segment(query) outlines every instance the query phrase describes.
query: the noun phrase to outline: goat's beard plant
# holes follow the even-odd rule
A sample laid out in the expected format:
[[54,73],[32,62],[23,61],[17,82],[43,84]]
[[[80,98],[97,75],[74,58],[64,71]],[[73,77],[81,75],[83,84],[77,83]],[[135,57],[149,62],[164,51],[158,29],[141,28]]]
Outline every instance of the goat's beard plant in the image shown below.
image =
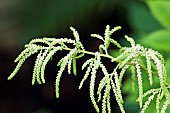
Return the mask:
[[[76,30],[72,27],[70,27],[76,40],[65,38],[50,38],[34,39],[30,41],[30,43],[25,45],[25,48],[15,60],[18,63],[15,69],[8,78],[8,80],[12,79],[16,74],[24,62],[29,57],[33,54],[38,53],[35,63],[33,73],[32,81],[32,85],[34,85],[36,81],[40,84],[45,83],[44,74],[45,69],[46,65],[56,52],[63,51],[68,51],[68,54],[59,61],[57,65],[60,67],[56,77],[55,89],[56,93],[56,97],[59,98],[59,84],[62,73],[67,68],[69,75],[72,71],[75,76],[77,74],[76,69],[76,60],[82,57],[86,54],[92,55],[93,57],[85,61],[82,66],[82,69],[87,69],[80,83],[79,88],[80,90],[84,82],[89,76],[90,80],[89,90],[91,101],[96,111],[96,112],[111,113],[110,98],[110,93],[113,92],[121,112],[125,113],[125,110],[123,106],[122,90],[121,89],[123,85],[122,80],[125,74],[125,72],[129,70],[131,73],[132,84],[132,89],[134,89],[135,81],[136,79],[138,86],[138,96],[137,101],[141,110],[141,113],[144,113],[149,106],[151,101],[155,101],[155,108],[157,111],[157,113],[164,113],[168,106],[170,102],[170,95],[169,91],[170,85],[166,80],[167,72],[166,74],[165,63],[163,56],[158,52],[149,48],[146,48],[140,45],[135,43],[133,39],[127,36],[124,37],[132,45],[129,47],[123,47],[115,40],[111,38],[112,33],[122,28],[118,26],[111,30],[108,24],[105,31],[104,37],[97,34],[92,34],[91,36],[103,41],[103,43],[99,47],[99,51],[94,52],[86,51],[83,46],[79,39],[79,36]],[[105,66],[101,60],[102,57],[109,58],[111,62],[115,62],[117,64],[111,73],[108,72]],[[154,84],[153,77],[159,79],[159,85],[144,92],[143,86],[143,82],[148,82],[151,86]],[[115,57],[108,54],[108,47],[112,44],[118,47],[119,51],[119,55]],[[99,69],[101,69],[103,73],[103,77],[100,81],[98,85],[95,87],[95,82],[96,74]],[[100,110],[98,106],[98,102],[102,101],[102,109]],[[94,90],[97,86],[97,97],[96,99]],[[143,80],[142,77],[148,75],[148,80]],[[70,48],[69,45],[72,45],[73,48]],[[142,70],[146,73],[144,75]]]

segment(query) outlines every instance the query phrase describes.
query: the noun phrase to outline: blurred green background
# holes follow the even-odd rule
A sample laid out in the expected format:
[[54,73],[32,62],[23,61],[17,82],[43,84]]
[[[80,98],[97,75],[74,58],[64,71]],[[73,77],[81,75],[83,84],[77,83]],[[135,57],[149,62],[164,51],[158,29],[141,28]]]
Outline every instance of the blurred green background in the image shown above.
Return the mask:
[[[6,79],[16,65],[13,61],[23,48],[24,44],[28,43],[31,39],[39,37],[72,37],[72,33],[69,28],[71,26],[75,27],[78,31],[82,42],[87,50],[94,51],[98,50],[99,41],[90,37],[90,33],[97,33],[103,35],[106,25],[110,25],[112,28],[116,26],[122,26],[122,29],[114,34],[113,38],[117,39],[120,43],[126,45],[126,43],[122,37],[126,34],[133,37],[137,42],[147,47],[150,47],[159,51],[165,56],[166,62],[166,67],[169,75],[168,80],[170,81],[170,26],[170,1],[168,0],[108,0],[47,0],[0,0],[0,91],[0,113],[68,113],[72,112],[77,113],[96,113],[90,101],[88,90],[88,81],[83,90],[78,90],[78,86],[83,73],[80,69],[77,77],[71,76],[62,77],[61,88],[61,95],[60,99],[55,99],[55,93],[54,88],[55,80],[55,76],[57,72],[56,61],[63,56],[61,55],[56,55],[56,59],[49,63],[46,70],[46,84],[39,86],[40,85],[31,86],[31,79],[32,69],[34,64],[35,56],[32,57],[27,60],[18,74],[13,80],[9,81]],[[125,102],[125,108],[128,113],[136,113],[140,111],[134,97],[139,93],[132,93],[130,85],[130,79],[128,76],[124,81],[126,87],[123,87]],[[116,102],[112,97],[112,111],[118,113],[120,112]],[[147,112],[148,113],[154,112],[155,104],[153,102]],[[115,48],[111,46],[110,50],[113,55]],[[106,60],[107,64],[112,69],[111,63]],[[80,61],[79,67],[83,61]],[[170,112],[169,108],[166,112]],[[147,85],[143,87],[147,87]]]

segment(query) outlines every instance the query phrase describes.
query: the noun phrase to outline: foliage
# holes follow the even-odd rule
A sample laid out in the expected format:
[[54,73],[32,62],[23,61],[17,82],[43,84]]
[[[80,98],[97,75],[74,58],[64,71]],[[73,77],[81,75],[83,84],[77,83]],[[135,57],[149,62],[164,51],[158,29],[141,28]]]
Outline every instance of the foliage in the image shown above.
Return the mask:
[[[74,75],[77,75],[76,68],[76,60],[82,57],[87,54],[94,56],[85,61],[82,65],[82,69],[86,69],[85,75],[80,83],[79,90],[83,85],[84,82],[89,76],[90,80],[89,90],[91,101],[96,111],[96,112],[111,113],[110,95],[112,90],[121,112],[125,113],[125,110],[123,106],[124,103],[122,93],[122,86],[124,86],[123,79],[126,71],[130,70],[132,76],[132,87],[133,91],[136,91],[135,86],[138,86],[138,96],[137,101],[141,110],[141,113],[144,113],[149,106],[152,101],[155,101],[155,108],[158,113],[164,113],[170,103],[170,96],[169,92],[170,84],[166,81],[167,75],[165,66],[165,62],[163,56],[158,52],[149,48],[145,48],[139,44],[136,44],[133,38],[126,36],[125,35],[125,39],[130,43],[130,47],[124,47],[120,45],[117,41],[111,38],[111,35],[122,27],[118,26],[111,30],[108,24],[105,31],[104,37],[98,34],[92,34],[91,36],[103,41],[103,43],[99,47],[99,51],[94,52],[86,51],[83,45],[80,41],[78,32],[72,27],[70,27],[73,33],[75,40],[67,38],[44,38],[34,39],[30,41],[30,43],[25,45],[25,49],[21,53],[16,59],[15,62],[18,62],[16,68],[8,78],[8,80],[12,79],[16,74],[21,67],[25,60],[33,54],[38,53],[35,63],[34,67],[32,80],[32,84],[35,84],[36,80],[40,84],[45,83],[44,74],[45,69],[46,65],[56,52],[61,51],[68,51],[68,54],[60,60],[57,65],[60,67],[56,77],[56,82],[55,86],[56,90],[56,97],[59,98],[59,89],[60,79],[64,70],[67,68],[69,74],[72,70]],[[102,61],[101,58],[108,58],[113,62],[117,64],[110,74]],[[117,46],[119,50],[119,55],[115,57],[108,54],[108,47],[112,44]],[[100,81],[97,88],[97,99],[95,94],[97,71],[101,69],[103,73],[103,77]],[[153,88],[144,87],[144,82],[149,84]],[[102,109],[99,109],[98,102],[102,101]],[[156,84],[155,80],[159,81],[159,84],[155,85]],[[144,77],[149,79],[143,79]],[[131,84],[127,85],[131,86]]]
[[[151,47],[160,51],[169,51],[169,35],[170,37],[169,31],[170,21],[169,23],[170,11],[170,7],[169,9],[170,2],[168,1],[148,1],[150,0],[146,1],[147,5],[148,5],[151,12],[157,21],[161,24],[163,28],[161,29],[156,30],[145,36],[141,39],[141,43],[145,45],[146,46],[147,46]],[[146,40],[149,42],[151,43],[147,43]],[[165,13],[162,13],[163,12]]]
[[160,51],[166,51],[166,52],[170,51],[169,44],[170,40],[169,35],[170,37],[170,30],[166,29],[160,29],[162,30],[158,30],[151,33],[147,35],[141,39],[141,43],[150,46],[148,45],[153,46],[151,47]]
[[[169,21],[164,21],[167,20],[168,20],[170,16],[170,12],[169,14],[170,9],[169,5],[170,1],[162,0],[163,1],[153,0],[146,0],[144,5],[142,5],[137,2],[131,6],[129,7],[131,7],[128,14],[129,18],[129,20],[131,23],[131,27],[133,28],[133,32],[132,36],[136,38],[136,41],[146,47],[148,47],[159,51],[164,57],[166,62],[165,63],[167,74],[168,75],[170,74],[170,64],[169,60],[170,62],[169,56],[170,58],[169,51],[169,40],[170,34],[168,33],[169,31]],[[138,94],[138,92],[133,92],[130,90],[131,88],[128,84],[132,81],[130,78],[126,79],[126,80],[122,89],[127,95],[124,99],[127,103],[125,103],[125,108],[126,108],[128,112],[135,112],[139,111],[139,109],[137,105],[134,101],[135,101],[135,98]],[[153,109],[155,105],[155,102],[151,102],[150,105],[150,106],[146,111],[146,113],[156,112],[157,111]],[[158,80],[154,80],[155,84],[154,84],[150,87],[157,87],[157,85],[159,82]],[[146,83],[142,86],[146,89],[150,88],[148,83]],[[167,79],[168,83],[170,79],[169,75],[168,77],[167,75]],[[169,106],[166,111],[169,112],[170,112]],[[145,75],[143,79],[147,79]],[[130,95],[134,95],[133,97]],[[137,88],[136,86],[135,89]],[[138,41],[137,39],[138,37]]]
[[[136,35],[140,37],[140,38],[145,35],[160,28],[161,27],[160,25],[155,19],[152,15],[150,11],[146,5],[147,4],[141,4],[141,2],[135,1],[129,4],[129,8],[127,9],[128,17],[128,22],[130,25],[130,26],[133,30],[135,37],[133,38],[136,38]],[[142,17],[144,18],[141,18]]]
[[170,20],[169,22],[170,15],[170,11],[169,4],[170,6],[170,1],[151,1],[150,0],[146,1],[146,2],[149,7],[151,11],[151,12],[156,19],[160,22],[162,26],[166,28],[170,28]]

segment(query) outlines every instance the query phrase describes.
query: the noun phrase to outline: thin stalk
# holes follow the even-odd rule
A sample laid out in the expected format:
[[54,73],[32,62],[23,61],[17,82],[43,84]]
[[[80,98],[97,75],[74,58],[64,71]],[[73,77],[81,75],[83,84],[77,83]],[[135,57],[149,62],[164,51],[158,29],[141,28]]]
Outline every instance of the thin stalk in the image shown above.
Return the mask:
[[[105,58],[109,58],[112,62],[116,62],[120,63],[123,61],[119,60],[115,60],[116,58],[108,54],[102,54],[102,53],[99,55]],[[95,53],[93,52],[88,51],[84,50],[77,50],[77,52],[82,53],[84,53],[90,55],[95,55]],[[142,69],[146,71],[149,71],[147,69],[144,65],[140,64],[139,64]],[[67,48],[63,48],[63,50],[71,51],[72,49],[73,48],[69,48],[65,47]],[[133,65],[134,67],[135,63],[129,62],[128,62],[125,64],[129,65]],[[158,74],[154,71],[152,71],[152,74],[158,77],[159,77]],[[170,83],[168,82],[164,83],[168,86],[170,85]]]
[[[111,61],[114,61],[119,63],[123,62],[120,60],[115,60],[116,58],[108,54],[107,55],[105,54],[100,54],[100,56],[111,59]],[[95,55],[95,53],[93,52],[88,51],[84,50],[78,50],[78,52],[83,53],[85,53],[91,55]],[[146,67],[144,65],[140,64],[141,68],[145,70],[146,71],[148,71]],[[159,77],[157,73],[153,71],[152,70],[152,74],[158,77]],[[130,65],[135,65],[135,63],[128,62],[125,64]],[[64,48],[62,49],[71,51],[73,49],[69,48]]]

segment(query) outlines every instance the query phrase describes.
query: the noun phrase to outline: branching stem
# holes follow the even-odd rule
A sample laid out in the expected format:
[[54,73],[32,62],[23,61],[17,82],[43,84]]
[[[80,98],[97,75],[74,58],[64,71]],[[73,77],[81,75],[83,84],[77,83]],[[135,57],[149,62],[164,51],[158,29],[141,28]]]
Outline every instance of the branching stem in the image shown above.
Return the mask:
[[[112,62],[114,61],[120,63],[123,62],[121,60],[117,60],[115,61],[115,57],[112,56],[108,54],[100,54],[101,57],[109,58]],[[88,51],[84,50],[77,50],[77,52],[82,53],[89,54],[90,55],[94,55],[95,57],[95,53],[93,52]],[[141,68],[147,72],[148,70],[145,66],[140,63],[141,64],[139,64]],[[154,71],[152,71],[152,74],[158,77],[160,77],[157,75],[159,74]],[[128,62],[125,64],[129,65],[133,65],[134,67],[135,63]],[[67,50],[70,51],[73,49],[69,48],[63,48],[63,50]],[[170,83],[166,81],[165,85],[166,84],[168,87],[170,84]]]
[[[111,30],[108,24],[105,31],[104,37],[97,34],[92,34],[91,36],[99,39],[105,42],[99,46],[99,51],[93,52],[85,50],[83,45],[80,41],[78,32],[72,27],[69,28],[73,31],[73,33],[75,40],[70,39],[66,38],[61,38],[57,39],[53,38],[33,39],[29,44],[25,45],[25,50],[22,51],[20,55],[16,58],[15,62],[19,62],[18,63],[15,69],[8,78],[8,80],[12,79],[16,74],[26,59],[33,54],[38,53],[34,68],[32,82],[34,84],[36,80],[40,84],[45,83],[44,74],[45,68],[47,63],[53,56],[56,52],[61,51],[69,51],[67,55],[62,58],[57,64],[60,68],[57,74],[56,79],[56,97],[59,98],[59,89],[60,79],[63,72],[67,67],[69,75],[72,71],[75,76],[76,74],[76,59],[83,57],[85,54],[94,56],[93,57],[85,61],[82,66],[82,70],[87,69],[85,74],[80,84],[79,89],[80,89],[85,81],[89,75],[91,75],[90,82],[89,91],[91,100],[93,105],[97,112],[101,112],[98,107],[98,103],[102,97],[100,96],[104,89],[104,93],[102,103],[102,113],[107,113],[105,112],[111,113],[110,100],[110,92],[112,88],[117,102],[122,113],[126,113],[123,106],[122,87],[121,89],[122,83],[122,79],[128,69],[130,69],[132,74],[132,83],[134,84],[135,77],[137,78],[139,95],[137,100],[141,109],[141,113],[144,113],[153,99],[156,98],[156,107],[157,113],[159,113],[160,107],[160,101],[165,98],[166,100],[162,106],[161,113],[164,113],[170,103],[170,95],[169,91],[170,87],[170,83],[166,81],[167,75],[164,59],[162,55],[158,52],[149,48],[145,48],[139,44],[135,44],[135,42],[132,37],[125,36],[126,40],[131,43],[131,47],[123,47],[115,40],[111,38],[112,33],[121,28],[117,27]],[[160,84],[160,88],[151,89],[146,92],[144,92],[142,76],[143,72],[142,69],[147,73],[150,85],[152,85],[152,80],[153,82],[152,76],[155,75],[159,80]],[[109,59],[113,64],[114,62],[118,65],[114,68],[112,73],[109,73],[101,60],[101,57]],[[98,97],[98,101],[96,101],[95,92],[96,73],[97,73],[99,68],[101,69],[104,75],[99,84],[97,93]],[[107,50],[110,45],[110,42],[117,46],[120,50],[120,54],[116,57],[109,55]],[[70,48],[66,45],[72,44],[75,48]],[[146,61],[146,65],[143,63],[144,57]],[[44,44],[48,46],[46,48]],[[154,66],[150,65],[153,63]],[[143,98],[148,98],[147,100]],[[154,68],[154,70],[151,69]]]
[[[112,61],[115,61],[115,57],[112,56],[108,54],[100,54],[100,56],[107,58],[108,58]],[[88,51],[84,50],[77,50],[77,52],[84,53],[91,55],[95,55],[95,53],[93,52]],[[147,69],[144,65],[140,64],[140,67],[146,71],[147,71]],[[130,65],[135,65],[135,63],[128,62],[125,64]],[[156,72],[152,71],[152,74],[158,77],[158,74]],[[67,50],[70,51],[73,49],[69,48],[63,48],[63,50]],[[116,62],[120,63],[123,61],[119,60],[116,60]]]

